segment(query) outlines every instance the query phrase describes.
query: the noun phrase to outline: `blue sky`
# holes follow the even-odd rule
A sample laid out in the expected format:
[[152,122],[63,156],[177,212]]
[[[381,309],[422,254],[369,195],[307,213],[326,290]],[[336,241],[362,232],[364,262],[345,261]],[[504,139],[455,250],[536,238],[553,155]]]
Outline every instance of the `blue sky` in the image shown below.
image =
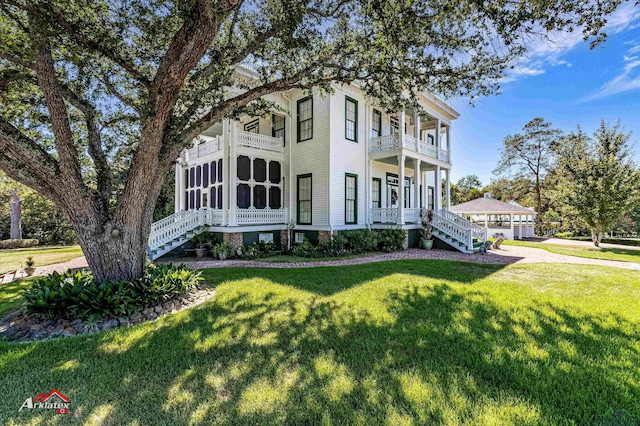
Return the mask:
[[[626,3],[611,16],[607,26],[608,40],[591,51],[588,43],[582,41],[580,37],[558,34],[553,36],[554,43],[535,41],[531,43],[531,52],[527,58],[523,58],[501,84],[501,94],[476,100],[473,107],[462,99],[450,101],[462,115],[453,125],[453,161],[452,178],[454,182],[466,174],[476,174],[484,184],[488,184],[500,155],[503,138],[507,135],[519,132],[528,121],[535,117],[542,117],[564,131],[574,130],[578,125],[590,135],[599,126],[601,118],[611,123],[620,120],[625,130],[633,133],[631,140],[635,142],[640,141],[640,6],[634,8],[633,3]],[[639,143],[635,143],[636,161],[640,163]]]

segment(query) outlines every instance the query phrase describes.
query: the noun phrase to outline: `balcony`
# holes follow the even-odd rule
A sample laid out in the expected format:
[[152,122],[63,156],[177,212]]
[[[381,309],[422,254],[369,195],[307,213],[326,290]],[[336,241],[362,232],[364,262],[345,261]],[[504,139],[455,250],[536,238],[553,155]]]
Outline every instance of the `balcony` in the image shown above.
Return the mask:
[[405,149],[419,153],[431,158],[439,160],[449,164],[450,159],[448,151],[440,148],[425,141],[419,140],[412,136],[407,134],[401,135],[399,133],[370,138],[370,153],[376,153],[400,149]]
[[[235,145],[240,148],[249,148],[271,153],[277,153],[282,154],[284,151],[284,144],[283,139],[244,131],[237,130],[231,133],[231,144],[235,141]],[[189,160],[194,160],[223,150],[224,144],[224,139],[222,135],[212,137],[200,135],[196,139],[197,145],[187,150]]]

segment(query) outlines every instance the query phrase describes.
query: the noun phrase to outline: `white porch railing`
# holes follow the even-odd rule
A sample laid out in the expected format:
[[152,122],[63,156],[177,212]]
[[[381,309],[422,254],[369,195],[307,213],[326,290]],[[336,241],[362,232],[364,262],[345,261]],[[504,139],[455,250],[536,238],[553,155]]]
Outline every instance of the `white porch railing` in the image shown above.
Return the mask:
[[435,159],[439,159],[446,162],[449,162],[449,153],[445,150],[432,145],[425,141],[416,139],[414,136],[406,134],[402,135],[398,134],[391,134],[378,137],[374,137],[370,139],[370,152],[374,153],[403,148],[426,155]]
[[283,140],[279,138],[238,130],[237,133],[237,145],[242,146],[263,150],[281,153],[284,151]]
[[[486,241],[486,229],[477,225],[472,222],[445,209],[441,209],[437,211],[433,210],[433,219],[432,224],[435,229],[447,235],[464,244],[468,250],[473,250],[473,243],[475,239]],[[398,223],[398,208],[370,208],[371,219],[373,223],[394,224]],[[420,213],[426,209],[414,208],[408,208],[404,210],[404,223],[420,223]]]
[[370,211],[373,223],[391,223],[395,224],[398,220],[398,208],[372,208]]
[[440,209],[438,213],[448,219],[460,226],[471,230],[471,238],[474,238],[486,241],[487,237],[486,230],[485,228],[478,225],[473,222],[466,219],[465,218],[445,209]]
[[405,223],[419,223],[420,221],[420,213],[421,209],[419,208],[405,208],[404,211],[404,215]]
[[[150,250],[154,250],[179,238],[190,231],[202,226],[221,225],[224,219],[223,210],[219,209],[201,209],[195,210],[181,211],[160,220],[152,224],[148,245]],[[237,209],[235,223],[242,225],[277,224],[286,223],[286,209]],[[233,223],[230,210],[227,210],[227,217],[228,223]]]
[[286,222],[286,209],[236,209],[236,220],[237,224],[278,224]]
[[192,148],[188,149],[188,158],[192,160],[211,153],[223,150],[223,138],[221,135],[216,137],[199,136],[196,138],[200,143]]
[[400,147],[399,134],[391,134],[387,135],[378,137],[374,137],[370,139],[370,152],[379,152],[396,149]]

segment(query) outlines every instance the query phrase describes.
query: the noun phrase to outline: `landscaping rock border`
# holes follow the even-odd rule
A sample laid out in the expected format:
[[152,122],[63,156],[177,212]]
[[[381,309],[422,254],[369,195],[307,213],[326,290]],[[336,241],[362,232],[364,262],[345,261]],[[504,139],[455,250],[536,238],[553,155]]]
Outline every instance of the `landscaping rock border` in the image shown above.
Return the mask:
[[24,307],[9,313],[0,321],[0,338],[12,342],[25,342],[47,340],[51,338],[91,334],[120,327],[124,327],[148,321],[152,321],[165,314],[178,312],[202,304],[214,294],[214,289],[202,285],[198,290],[166,301],[159,304],[146,306],[128,316],[110,316],[93,323],[89,323],[80,319],[71,320],[67,319],[52,319],[44,314],[28,312]]

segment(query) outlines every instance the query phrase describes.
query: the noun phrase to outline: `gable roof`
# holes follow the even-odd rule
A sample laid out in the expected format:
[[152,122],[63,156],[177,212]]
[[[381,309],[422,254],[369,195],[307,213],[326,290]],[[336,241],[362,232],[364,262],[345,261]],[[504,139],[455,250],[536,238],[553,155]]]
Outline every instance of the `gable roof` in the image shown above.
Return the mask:
[[492,214],[537,214],[533,209],[525,208],[515,203],[506,203],[492,198],[482,197],[470,201],[453,206],[450,209],[451,212],[462,214],[462,213],[469,214],[487,213]]

